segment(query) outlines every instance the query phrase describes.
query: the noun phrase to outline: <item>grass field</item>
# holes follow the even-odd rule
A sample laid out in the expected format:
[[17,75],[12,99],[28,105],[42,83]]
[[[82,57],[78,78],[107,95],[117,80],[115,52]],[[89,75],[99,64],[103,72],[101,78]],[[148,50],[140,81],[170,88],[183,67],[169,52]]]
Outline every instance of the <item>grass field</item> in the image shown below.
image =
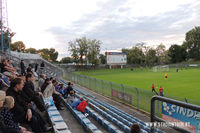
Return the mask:
[[132,71],[129,70],[131,69],[116,69],[108,70],[110,69],[98,70],[93,70],[87,71],[75,72],[82,75],[86,75],[90,77],[94,77],[98,79],[102,79],[107,81],[111,81],[115,83],[122,84],[135,87],[140,88],[151,91],[151,86],[153,82],[156,87],[157,91],[158,91],[159,86],[162,86],[164,90],[164,94],[165,94],[178,97],[187,98],[187,99],[199,102],[200,100],[200,68],[194,68],[179,70],[179,72],[176,72],[176,69],[170,68],[170,71],[166,73],[168,73],[168,78],[166,81],[164,77],[165,72],[152,72],[152,70],[148,69],[141,69],[137,68]]

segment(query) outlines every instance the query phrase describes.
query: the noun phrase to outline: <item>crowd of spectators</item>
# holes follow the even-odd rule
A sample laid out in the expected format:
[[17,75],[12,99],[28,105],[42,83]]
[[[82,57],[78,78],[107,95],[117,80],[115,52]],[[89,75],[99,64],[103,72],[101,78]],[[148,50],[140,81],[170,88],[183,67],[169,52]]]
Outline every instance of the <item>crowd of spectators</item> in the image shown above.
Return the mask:
[[[30,63],[26,69],[23,59],[20,64],[21,71],[17,72],[11,61],[6,58],[1,61],[0,66],[0,109],[0,133],[41,133],[50,131],[53,128],[46,122],[41,114],[47,110],[50,105],[46,104],[46,106],[41,98],[52,98],[54,103],[58,110],[63,110],[62,102],[63,98],[72,108],[77,110],[83,113],[87,118],[88,114],[84,112],[89,100],[82,98],[78,99],[75,99],[75,95],[76,91],[73,88],[73,84],[69,82],[65,88],[63,84],[59,84],[57,80],[53,77],[47,78],[45,74],[38,73],[40,76],[38,80],[38,84],[37,88],[34,84],[35,80],[34,72],[37,72],[38,64],[34,67],[35,71],[33,71],[33,67]],[[140,127],[137,125],[132,125],[131,130],[136,129],[140,130]],[[44,62],[40,66],[40,72],[45,69]],[[29,131],[22,125],[27,125],[30,127]]]
[[[41,97],[47,95],[41,92],[40,87],[35,87],[35,80],[33,68],[31,64],[28,65],[27,70],[26,68],[23,59],[20,64],[21,71],[18,72],[12,63],[8,58],[1,59],[0,68],[0,123],[0,133],[32,133],[30,132],[38,133],[49,132],[52,128],[49,123],[45,121],[43,114],[47,109],[49,105],[45,105]],[[52,91],[53,86],[55,81],[49,84],[49,88],[44,88],[45,92],[49,92],[48,95],[54,95],[54,93],[59,94],[61,93]],[[45,78],[45,75],[41,75],[43,82],[40,78],[39,86],[43,86]],[[29,131],[21,125],[25,125],[31,131]],[[56,100],[58,106],[60,101]],[[34,68],[37,69],[37,67]]]

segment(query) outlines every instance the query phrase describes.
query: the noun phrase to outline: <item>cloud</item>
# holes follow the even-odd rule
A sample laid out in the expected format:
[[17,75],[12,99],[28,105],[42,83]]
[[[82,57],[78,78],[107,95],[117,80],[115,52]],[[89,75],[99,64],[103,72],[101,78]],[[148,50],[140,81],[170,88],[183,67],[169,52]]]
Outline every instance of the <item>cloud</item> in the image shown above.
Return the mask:
[[[184,39],[185,33],[189,30],[200,24],[200,14],[199,16],[200,8],[200,2],[193,0],[194,1],[183,0],[182,2],[176,3],[170,0],[169,3],[163,3],[157,0],[153,1],[158,3],[158,5],[154,5],[157,3],[150,3],[145,0],[143,0],[140,2],[128,0],[121,1],[117,0],[111,0],[101,3],[97,3],[98,10],[90,13],[85,14],[77,20],[72,22],[69,26],[62,26],[51,27],[46,30],[46,32],[51,33],[55,38],[58,43],[56,46],[62,47],[61,53],[64,57],[66,51],[66,55],[71,54],[66,50],[62,49],[68,46],[67,42],[76,38],[84,36],[88,38],[101,40],[103,43],[101,47],[103,51],[107,50],[123,48],[132,46],[139,42],[146,42],[147,44],[154,45],[160,44],[161,42],[169,46],[172,44],[177,43],[181,44]],[[143,5],[145,7],[140,7]]]

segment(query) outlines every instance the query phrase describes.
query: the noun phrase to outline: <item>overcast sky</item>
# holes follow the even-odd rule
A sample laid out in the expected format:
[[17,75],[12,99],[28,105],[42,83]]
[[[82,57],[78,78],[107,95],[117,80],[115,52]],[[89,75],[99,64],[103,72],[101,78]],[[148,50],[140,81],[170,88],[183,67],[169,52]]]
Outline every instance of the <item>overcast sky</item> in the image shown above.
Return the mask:
[[200,26],[200,0],[126,0],[7,0],[8,4],[8,17],[9,25],[13,32],[17,32],[12,41],[22,41],[26,44],[27,48],[32,47],[37,49],[44,48],[55,48],[59,53],[59,58],[70,55],[68,48],[68,41],[85,36],[91,39],[97,39],[102,41],[101,49],[102,51],[109,50],[114,50],[133,46],[139,42],[143,42],[153,46],[160,44],[161,42],[168,47],[172,44],[181,44],[185,38],[185,33],[196,26]]

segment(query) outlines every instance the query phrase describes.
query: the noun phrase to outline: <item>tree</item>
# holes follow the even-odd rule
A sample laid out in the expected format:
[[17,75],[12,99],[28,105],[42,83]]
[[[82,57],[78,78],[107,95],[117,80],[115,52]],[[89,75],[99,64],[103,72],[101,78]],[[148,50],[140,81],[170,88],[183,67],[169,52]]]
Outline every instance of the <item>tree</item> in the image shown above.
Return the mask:
[[93,64],[97,64],[98,62],[98,58],[100,50],[100,46],[101,42],[99,40],[93,39],[95,40],[86,39],[86,37],[81,37],[83,38],[78,38],[74,41],[70,41],[69,44],[69,50],[71,53],[74,60],[74,62],[79,63],[77,62],[82,63],[86,63],[86,61],[88,61]]
[[100,46],[101,42],[99,40],[93,39],[95,40],[88,40],[88,49],[89,47],[88,52],[88,59],[89,63],[91,63],[95,65],[97,65],[99,62],[98,55],[99,57],[100,50]]
[[182,62],[180,61],[185,61],[187,56],[187,53],[185,48],[183,47],[185,46],[181,46],[179,45],[175,44],[170,46],[168,54],[170,58],[170,62],[173,63]]
[[25,53],[37,54],[38,51],[34,48],[27,48],[29,49],[25,49]]
[[38,52],[40,56],[46,60],[50,61],[49,50],[46,48],[42,48],[44,49],[39,49]]
[[157,61],[156,50],[152,48],[150,48],[150,50],[149,48],[147,52],[146,50],[145,60],[145,64],[149,66],[153,66],[155,62],[156,64]]
[[13,42],[15,43],[11,44],[11,50],[13,51],[24,52],[26,47],[24,43],[21,41],[16,41],[18,42]]
[[49,61],[56,62],[56,60],[58,56],[58,52],[53,48],[48,49],[46,48],[42,48],[44,49],[39,49],[38,52],[41,57]]
[[51,61],[56,62],[58,56],[58,52],[53,48],[50,48],[49,51],[49,56]]
[[144,62],[144,54],[141,48],[136,46],[134,47],[130,50],[130,55],[129,56],[131,65],[132,64],[137,64],[142,65]]
[[169,57],[167,53],[169,52],[167,50],[166,52],[165,44],[164,46],[161,42],[161,44],[157,46],[156,51],[156,53],[158,58],[158,62],[159,64],[168,63],[169,61]]
[[83,59],[84,55],[86,58],[88,50],[88,45],[86,37],[81,37],[83,38],[79,38],[74,41],[75,42],[70,41],[69,44],[69,49],[72,53],[72,55],[76,61],[77,57],[77,55],[79,60],[77,60],[81,63],[84,63]]
[[60,62],[61,63],[73,63],[73,59],[70,57],[65,57],[61,59]]
[[200,60],[200,26],[198,27],[196,27],[186,33],[186,37],[185,38],[186,41],[183,43],[186,47],[186,49],[188,53],[188,57],[193,59],[196,60]]
[[101,64],[106,64],[106,56],[104,54],[100,54],[99,57]]

